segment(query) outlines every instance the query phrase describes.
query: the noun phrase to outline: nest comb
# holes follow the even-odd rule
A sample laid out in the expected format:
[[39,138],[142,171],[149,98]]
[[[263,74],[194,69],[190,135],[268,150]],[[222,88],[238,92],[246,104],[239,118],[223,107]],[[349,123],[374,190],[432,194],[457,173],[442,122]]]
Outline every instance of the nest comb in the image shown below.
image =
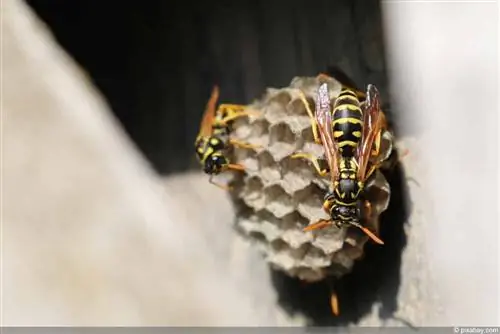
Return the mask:
[[[323,198],[329,186],[328,177],[321,178],[307,160],[293,159],[289,156],[296,152],[311,153],[318,157],[323,157],[323,147],[314,142],[310,119],[303,104],[299,98],[299,88],[304,93],[313,112],[315,107],[315,96],[320,83],[318,78],[295,77],[289,87],[278,89],[268,89],[264,97],[247,107],[261,112],[261,116],[239,119],[233,125],[233,136],[239,140],[263,146],[257,149],[234,148],[232,155],[233,162],[246,166],[246,173],[234,174],[232,198],[236,211],[236,228],[245,237],[253,241],[256,246],[261,249],[267,261],[274,267],[293,277],[310,282],[322,280],[327,276],[339,277],[350,271],[354,263],[363,253],[363,248],[368,239],[362,232],[352,228],[339,229],[333,226],[316,232],[302,232],[303,228],[321,218],[329,218],[322,208]],[[382,173],[377,171],[366,185],[366,191],[372,204],[372,215],[365,224],[374,232],[379,233],[378,217],[387,208],[390,195],[390,187]],[[390,155],[392,148],[392,134],[386,131],[383,137],[381,158],[385,159]],[[340,92],[341,86],[335,79],[331,78],[321,82],[327,82],[332,104]]]

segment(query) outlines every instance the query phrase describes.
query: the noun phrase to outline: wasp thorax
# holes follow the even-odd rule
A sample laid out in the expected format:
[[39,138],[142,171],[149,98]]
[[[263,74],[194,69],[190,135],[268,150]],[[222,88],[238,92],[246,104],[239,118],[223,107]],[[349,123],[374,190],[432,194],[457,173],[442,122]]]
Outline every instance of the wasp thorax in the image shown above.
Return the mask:
[[204,171],[206,173],[211,174],[215,174],[219,173],[228,165],[228,161],[227,160],[223,155],[219,154],[213,154],[205,160]]
[[338,200],[343,202],[347,202],[349,203],[357,200],[360,193],[362,189],[362,184],[354,179],[352,178],[341,178],[336,185],[336,189],[335,193]]
[[334,183],[334,191],[326,195],[325,199],[332,203],[329,211],[332,220],[340,224],[354,221],[358,221],[359,214],[357,204],[359,195],[363,188],[363,183],[356,180],[354,173],[342,173],[338,181]]

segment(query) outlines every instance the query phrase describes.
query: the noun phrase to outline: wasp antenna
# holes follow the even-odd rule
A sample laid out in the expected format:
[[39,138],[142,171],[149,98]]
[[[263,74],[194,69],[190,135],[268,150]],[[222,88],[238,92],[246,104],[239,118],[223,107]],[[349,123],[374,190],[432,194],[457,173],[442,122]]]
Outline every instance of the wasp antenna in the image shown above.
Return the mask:
[[229,164],[228,167],[229,169],[243,171],[245,170],[245,167],[241,165],[237,164]]
[[329,225],[331,225],[331,221],[323,220],[321,220],[308,226],[303,229],[303,231],[310,231],[323,228]]
[[369,237],[375,242],[381,245],[384,245],[384,242],[379,238],[372,232],[368,229],[364,227],[357,223],[351,222],[351,225],[358,227],[360,229]]
[[366,228],[362,227],[363,232],[369,236],[373,241],[381,245],[384,245],[384,242],[373,233],[369,230]]

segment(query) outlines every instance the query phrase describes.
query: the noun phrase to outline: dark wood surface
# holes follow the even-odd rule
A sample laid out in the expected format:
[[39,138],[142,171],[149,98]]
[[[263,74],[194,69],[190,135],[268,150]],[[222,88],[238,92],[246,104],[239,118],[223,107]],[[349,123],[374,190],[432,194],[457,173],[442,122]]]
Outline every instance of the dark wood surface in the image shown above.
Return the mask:
[[103,1],[29,0],[28,2],[49,26],[60,43],[90,75],[132,138],[157,170],[164,174],[196,167],[192,144],[197,132],[201,115],[213,84],[221,85],[221,101],[246,104],[263,95],[266,87],[279,87],[288,85],[292,78],[299,75],[315,75],[330,65],[339,66],[362,86],[371,83],[378,85],[385,99],[387,94],[379,4],[374,0],[313,0],[270,1],[260,0],[221,1],[150,1],[135,2]]

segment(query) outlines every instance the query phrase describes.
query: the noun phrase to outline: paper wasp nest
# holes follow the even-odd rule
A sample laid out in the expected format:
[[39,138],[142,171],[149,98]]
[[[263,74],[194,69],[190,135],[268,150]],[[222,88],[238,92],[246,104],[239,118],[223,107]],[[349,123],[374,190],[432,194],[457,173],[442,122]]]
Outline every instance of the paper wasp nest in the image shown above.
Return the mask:
[[[320,280],[329,275],[340,276],[349,271],[357,258],[362,255],[364,245],[368,238],[353,228],[340,230],[335,227],[320,230],[314,233],[301,231],[305,226],[322,218],[329,218],[322,209],[323,197],[328,189],[329,179],[319,177],[312,165],[305,159],[291,159],[290,155],[296,152],[312,153],[319,158],[323,155],[323,147],[314,142],[310,120],[303,104],[298,97],[298,88],[303,91],[313,112],[315,107],[315,95],[319,85],[318,79],[297,77],[293,79],[289,87],[281,89],[269,89],[263,98],[248,107],[263,114],[259,117],[237,119],[233,127],[233,137],[253,144],[259,144],[263,148],[251,149],[233,148],[233,161],[244,165],[247,169],[246,173],[235,174],[233,181],[234,188],[232,199],[236,207],[236,227],[245,236],[253,241],[262,251],[270,264],[292,276],[311,282]],[[373,181],[367,184],[367,190],[372,201],[373,214],[368,226],[374,232],[378,233],[378,215],[387,208],[390,192],[389,186],[381,173],[378,171]],[[340,91],[340,84],[331,78],[328,83],[332,103]],[[392,147],[392,140],[385,140],[383,144],[383,152],[389,152]]]

